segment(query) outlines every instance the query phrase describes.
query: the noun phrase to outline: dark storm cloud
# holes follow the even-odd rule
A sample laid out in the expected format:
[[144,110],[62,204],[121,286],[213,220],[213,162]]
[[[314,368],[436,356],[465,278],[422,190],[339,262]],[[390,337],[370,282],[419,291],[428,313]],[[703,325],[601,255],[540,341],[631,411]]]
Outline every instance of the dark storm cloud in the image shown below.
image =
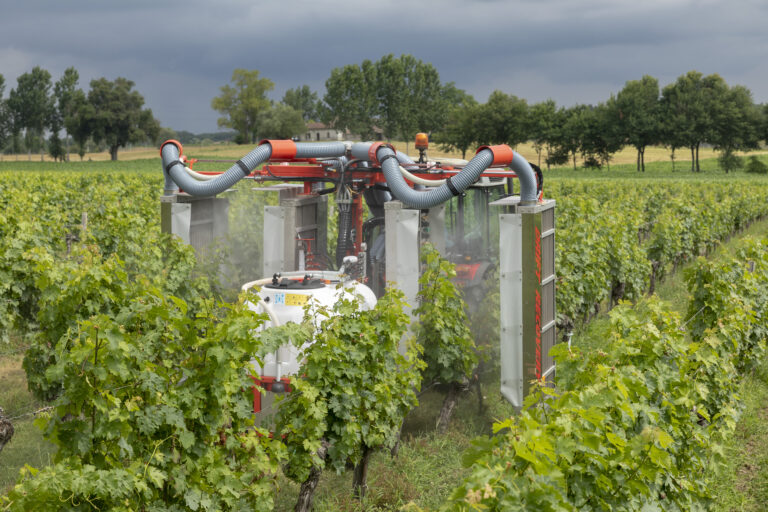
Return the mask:
[[163,125],[195,131],[215,130],[217,114],[210,109],[210,101],[237,67],[256,69],[276,83],[272,97],[278,101],[287,88],[307,84],[320,92],[332,68],[390,54],[408,53],[435,65],[444,81],[452,81],[482,101],[496,88],[535,102],[551,97],[561,104],[595,103],[618,91],[626,81],[649,74],[658,78],[663,86],[690,69],[723,75],[729,83],[747,85],[759,102],[768,99],[767,72],[762,64],[768,52],[768,37],[763,32],[768,16],[763,2],[649,0],[527,1],[477,0],[352,2],[348,0],[271,2],[224,1],[116,2],[72,0],[43,2],[27,1],[4,7],[0,27],[0,68],[11,89],[17,76],[38,64],[50,70],[56,79],[70,64],[80,70],[83,87],[91,78],[124,76],[133,80]]

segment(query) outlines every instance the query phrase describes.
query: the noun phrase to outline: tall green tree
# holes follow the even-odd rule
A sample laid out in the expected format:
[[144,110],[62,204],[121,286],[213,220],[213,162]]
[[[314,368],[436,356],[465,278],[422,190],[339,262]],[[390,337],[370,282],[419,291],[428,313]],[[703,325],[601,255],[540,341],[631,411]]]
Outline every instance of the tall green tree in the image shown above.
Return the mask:
[[477,144],[478,105],[475,101],[475,104],[467,104],[450,109],[444,128],[437,133],[437,140],[443,150],[450,151],[460,151],[463,159],[466,159],[466,153],[472,146]]
[[287,90],[283,96],[282,103],[293,108],[301,113],[304,122],[308,122],[319,118],[319,103],[318,94],[312,91],[308,85],[303,86]]
[[64,146],[59,135],[62,126],[60,119],[57,115],[56,119],[50,123],[51,131],[47,143],[48,153],[54,161],[65,161],[66,154]]
[[86,145],[93,131],[93,122],[95,115],[94,107],[89,103],[85,92],[80,89],[74,89],[71,101],[71,111],[69,115],[64,118],[64,125],[68,133],[72,138],[77,148],[77,152],[82,162],[86,150]]
[[108,147],[112,161],[118,160],[118,149],[128,144],[154,140],[160,128],[159,122],[155,119],[150,109],[143,109],[144,99],[138,91],[133,90],[134,82],[121,77],[113,81],[103,78],[92,80],[90,84],[91,88],[88,94],[88,102],[92,107],[90,123],[92,131],[92,136],[95,142],[104,142]]
[[408,96],[404,63],[401,59],[395,58],[393,54],[389,54],[374,63],[375,74],[374,91],[376,99],[376,112],[378,119],[378,123],[384,131],[385,136],[389,139],[397,136],[402,126],[412,124],[413,115],[408,110],[407,100]]
[[584,104],[580,104],[565,109],[561,109],[561,127],[558,133],[557,145],[558,147],[557,152],[566,155],[571,155],[574,171],[577,167],[577,156],[582,148],[583,135],[585,127],[586,112],[590,107]]
[[39,147],[41,151],[41,161],[43,160],[44,132],[50,121],[51,116],[55,113],[54,100],[51,94],[51,74],[37,65],[31,72],[25,73],[18,77],[16,88],[10,91],[8,104],[13,113],[16,129],[25,131],[25,143],[30,161],[33,147]]
[[365,60],[359,65],[347,65],[341,68],[334,68],[325,83],[326,92],[324,96],[323,121],[336,129],[357,134],[364,139],[372,137],[374,128],[379,114],[377,92],[376,68],[371,60]]
[[65,71],[61,78],[54,84],[54,95],[57,101],[56,108],[58,118],[65,131],[66,160],[69,161],[69,143],[70,133],[68,129],[66,120],[74,115],[74,109],[76,105],[77,87],[79,79],[79,74],[74,67],[68,67]]
[[666,86],[662,92],[662,110],[664,118],[663,127],[663,135],[665,142],[672,147],[688,147],[691,152],[691,171],[700,170],[698,155],[700,145],[706,140],[710,122],[705,99],[703,75],[696,71],[691,71],[679,77],[675,82]]
[[548,98],[548,100],[532,105],[529,110],[528,115],[528,129],[529,137],[537,154],[539,167],[541,166],[542,154],[548,143],[552,138],[553,133],[556,128],[556,104],[554,100]]
[[437,130],[444,124],[447,113],[447,97],[451,96],[455,97],[461,95],[455,85],[445,86],[440,81],[439,73],[431,64],[423,62],[410,55],[402,55],[399,59],[403,68],[404,80],[404,94],[397,125],[397,132],[406,142],[406,151],[410,141],[414,139],[416,133],[421,132],[430,133]]
[[2,160],[3,151],[4,151],[8,143],[12,125],[12,118],[8,108],[7,100],[4,99],[5,84],[5,80],[2,74],[0,74],[0,160]]
[[562,165],[567,163],[569,158],[569,151],[563,146],[565,125],[569,114],[566,108],[561,107],[555,111],[552,124],[546,133],[544,143],[547,154],[545,161],[548,170],[553,165]]
[[490,95],[487,102],[480,107],[480,120],[478,128],[478,142],[482,144],[507,144],[514,146],[527,140],[528,112],[527,102],[523,99],[495,90]]
[[408,142],[419,132],[434,132],[442,127],[448,114],[448,103],[458,90],[453,84],[444,87],[437,71],[431,64],[422,62],[411,55],[397,57],[389,53],[374,63],[367,59],[359,65],[349,65],[332,70],[330,78],[326,82],[326,93],[324,97],[324,119],[336,129],[348,130],[365,138],[372,136],[374,126],[380,127],[388,138],[399,137]]
[[617,107],[615,98],[611,96],[607,102],[601,103],[594,107],[590,106],[582,111],[579,124],[581,132],[581,153],[586,163],[595,162],[599,166],[605,165],[609,167],[613,154],[622,148],[624,140],[619,126],[616,121],[616,115]]
[[730,88],[726,87],[718,94],[717,108],[713,109],[713,124],[710,141],[716,150],[721,152],[720,161],[721,167],[727,172],[739,166],[742,161],[735,156],[735,151],[745,151],[757,148],[759,142],[760,112],[753,102],[751,93],[745,86],[735,86]]
[[[675,171],[676,150],[687,147],[687,138],[685,133],[686,125],[683,121],[682,116],[678,110],[679,105],[675,103],[674,92],[674,84],[670,84],[662,89],[661,106],[660,104],[662,122],[660,130],[660,137],[661,141],[666,147],[670,149],[670,158],[672,162],[672,170]],[[695,161],[692,157],[692,167]]]
[[259,137],[283,139],[288,139],[303,134],[306,130],[306,126],[301,112],[288,105],[282,103],[278,103],[269,109],[262,111],[257,118],[259,129],[258,128]]
[[628,143],[634,146],[637,151],[637,170],[645,172],[644,155],[647,146],[659,142],[661,125],[660,93],[657,79],[646,74],[641,80],[628,81],[616,97],[617,111],[619,122]]
[[238,68],[233,71],[231,81],[233,85],[225,85],[220,88],[221,94],[213,99],[211,103],[212,108],[222,115],[218,120],[218,126],[234,129],[238,133],[237,142],[242,143],[255,143],[258,130],[258,115],[271,107],[271,103],[265,94],[274,88],[274,83],[267,78],[259,78],[259,70],[249,70]]

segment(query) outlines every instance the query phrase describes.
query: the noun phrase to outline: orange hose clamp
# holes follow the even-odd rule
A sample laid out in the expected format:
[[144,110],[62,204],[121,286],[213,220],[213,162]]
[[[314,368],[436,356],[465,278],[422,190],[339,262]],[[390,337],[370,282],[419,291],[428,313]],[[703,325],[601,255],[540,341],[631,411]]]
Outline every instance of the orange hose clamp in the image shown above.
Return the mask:
[[296,143],[291,140],[273,140],[265,139],[260,142],[260,145],[267,143],[271,146],[272,149],[270,159],[279,160],[290,160],[296,157],[297,150]]
[[165,145],[169,144],[173,144],[177,146],[179,152],[179,156],[183,154],[183,148],[182,144],[178,141],[177,140],[169,139],[162,143],[160,147],[159,151],[162,157],[162,150]]
[[512,162],[514,156],[514,152],[506,143],[501,145],[487,146],[482,146],[477,149],[477,153],[485,149],[488,149],[492,151],[494,159],[491,165],[496,166],[500,165],[507,166]]
[[393,145],[388,143],[380,142],[374,142],[370,147],[368,153],[369,160],[373,163],[378,165],[379,163],[377,156],[378,149],[383,146],[390,148],[393,152],[397,152],[396,151]]

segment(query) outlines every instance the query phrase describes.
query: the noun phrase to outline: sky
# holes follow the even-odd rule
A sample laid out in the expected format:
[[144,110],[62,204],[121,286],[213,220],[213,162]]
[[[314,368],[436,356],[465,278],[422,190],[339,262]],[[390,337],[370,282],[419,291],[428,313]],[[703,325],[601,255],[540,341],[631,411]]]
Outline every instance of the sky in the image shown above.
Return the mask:
[[269,96],[278,102],[287,89],[307,84],[322,97],[325,82],[333,68],[379,58],[387,54],[410,54],[435,66],[444,82],[451,81],[483,103],[496,88],[534,103],[551,98],[563,106],[604,101],[628,82],[647,74],[656,77],[662,87],[690,70],[720,74],[729,84],[749,87],[756,102],[768,102],[768,4],[765,0],[378,0],[374,2],[363,0],[215,0],[0,0],[0,72],[6,79],[6,97],[19,75],[41,65],[57,80],[67,67],[74,66],[80,74],[80,86],[87,90],[90,79],[126,77],[132,81],[163,126],[198,133],[216,131],[218,114],[209,105],[236,68],[255,69],[276,84]]

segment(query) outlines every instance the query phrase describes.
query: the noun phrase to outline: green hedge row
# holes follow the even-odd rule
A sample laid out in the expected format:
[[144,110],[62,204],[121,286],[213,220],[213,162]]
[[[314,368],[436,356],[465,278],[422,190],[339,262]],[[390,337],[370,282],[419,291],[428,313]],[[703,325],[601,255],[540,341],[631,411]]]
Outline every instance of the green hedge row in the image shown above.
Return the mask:
[[494,424],[496,435],[476,440],[465,461],[473,470],[444,507],[453,510],[557,511],[594,510],[703,510],[711,500],[705,476],[721,462],[720,442],[734,431],[739,412],[736,376],[763,358],[766,345],[768,304],[768,242],[749,241],[738,250],[736,258],[719,264],[700,259],[686,275],[692,297],[687,323],[653,298],[632,308],[624,305],[611,312],[611,335],[606,352],[579,353],[562,344],[554,349],[560,375],[557,389],[540,383],[528,397],[521,415]]
[[663,183],[560,180],[549,187],[549,192],[558,200],[557,215],[557,311],[568,320],[565,324],[588,320],[604,301],[636,300],[654,289],[655,285],[671,268],[712,250],[721,241],[768,213],[768,186],[758,182],[751,186],[734,188],[723,182],[704,183],[676,182]]

